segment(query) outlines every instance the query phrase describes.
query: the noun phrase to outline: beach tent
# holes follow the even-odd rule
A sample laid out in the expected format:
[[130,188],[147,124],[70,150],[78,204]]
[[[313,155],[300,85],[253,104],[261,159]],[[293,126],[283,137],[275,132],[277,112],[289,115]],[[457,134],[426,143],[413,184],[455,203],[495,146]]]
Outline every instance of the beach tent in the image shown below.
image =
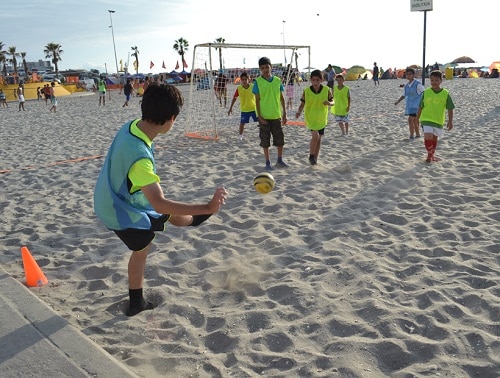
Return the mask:
[[354,65],[348,69],[345,75],[345,80],[348,81],[354,81],[362,78],[367,69],[362,66],[358,65]]
[[489,72],[491,73],[493,69],[495,69],[500,70],[500,61],[495,61],[491,63],[489,67]]
[[392,79],[396,78],[393,72],[392,68],[390,68],[385,71],[384,72],[380,78],[381,79],[385,80],[386,79]]
[[106,77],[105,80],[106,85],[112,85],[119,84],[120,82],[119,78],[111,77]]

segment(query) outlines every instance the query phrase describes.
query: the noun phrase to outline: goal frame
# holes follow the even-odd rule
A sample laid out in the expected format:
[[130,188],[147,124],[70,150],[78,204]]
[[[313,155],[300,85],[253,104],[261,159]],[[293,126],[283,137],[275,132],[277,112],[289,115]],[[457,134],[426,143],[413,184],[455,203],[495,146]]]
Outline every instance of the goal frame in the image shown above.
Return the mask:
[[311,60],[311,49],[309,45],[278,45],[256,44],[226,43],[209,42],[195,45],[193,50],[192,69],[190,84],[188,108],[186,113],[188,113],[185,130],[185,136],[195,138],[219,140],[219,132],[216,117],[216,102],[214,96],[212,97],[210,110],[209,114],[204,115],[208,117],[212,128],[211,132],[209,127],[207,127],[207,135],[200,135],[188,132],[188,128],[191,122],[194,122],[194,110],[192,109],[194,102],[194,97],[196,94],[196,87],[198,83],[194,79],[193,71],[196,67],[197,49],[204,48],[208,48],[208,65],[206,67],[209,83],[214,83],[214,72],[220,68],[214,68],[213,61],[213,53],[218,49],[238,49],[283,50],[286,58],[286,51],[290,52],[292,57],[294,52],[299,49],[303,49],[307,51],[308,73],[310,74]]

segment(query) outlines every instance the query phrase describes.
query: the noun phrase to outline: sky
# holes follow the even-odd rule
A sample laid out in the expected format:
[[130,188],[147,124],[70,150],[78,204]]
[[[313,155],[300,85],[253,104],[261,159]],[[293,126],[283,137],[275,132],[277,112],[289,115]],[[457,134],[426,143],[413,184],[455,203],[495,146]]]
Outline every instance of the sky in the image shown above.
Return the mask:
[[[226,43],[281,45],[307,45],[311,47],[311,67],[323,69],[329,64],[347,68],[357,64],[371,69],[374,61],[382,68],[402,68],[414,64],[423,65],[424,12],[410,12],[410,0],[351,0],[347,1],[327,0],[310,0],[293,5],[293,1],[269,0],[242,1],[238,0],[134,0],[84,1],[62,0],[11,1],[0,13],[0,40],[6,49],[14,45],[17,52],[25,52],[27,61],[45,60],[43,49],[50,42],[59,43],[63,51],[58,70],[75,69],[97,69],[103,72],[115,73],[116,69],[112,30],[116,48],[117,61],[129,62],[129,70],[133,70],[132,46],[137,46],[139,53],[139,73],[157,73],[174,70],[180,57],[173,48],[175,41],[182,38],[189,42],[186,60],[190,71],[193,47],[197,44],[213,42],[218,38],[224,38]],[[433,11],[427,11],[425,55],[425,64],[445,64],[460,56],[469,56],[482,66],[500,60],[498,44],[498,0],[476,0],[472,2],[460,2],[456,0],[433,0]],[[306,56],[301,54],[298,65],[301,70],[309,65]],[[283,63],[283,52],[271,56],[272,63]],[[257,62],[249,57],[245,60],[246,66],[257,66]],[[150,70],[150,62],[155,64]],[[161,68],[164,61],[166,69]]]

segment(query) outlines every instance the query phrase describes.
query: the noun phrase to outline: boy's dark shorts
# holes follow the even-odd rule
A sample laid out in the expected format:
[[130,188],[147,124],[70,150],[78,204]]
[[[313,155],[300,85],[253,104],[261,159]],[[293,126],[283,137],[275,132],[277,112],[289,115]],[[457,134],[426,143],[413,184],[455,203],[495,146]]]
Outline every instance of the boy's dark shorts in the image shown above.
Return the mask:
[[158,218],[153,218],[148,215],[151,221],[151,229],[135,229],[131,228],[123,230],[114,230],[115,234],[120,238],[131,251],[140,251],[146,248],[153,240],[155,236],[155,231],[164,231],[166,223],[171,216],[167,214],[161,216]]
[[273,146],[279,147],[284,146],[284,135],[280,119],[275,120],[266,120],[268,125],[259,124],[259,136],[261,141],[260,144],[261,147],[266,148],[270,147],[270,143],[271,135],[273,136]]
[[252,118],[254,122],[257,122],[258,120],[257,116],[255,111],[252,111],[248,112],[241,112],[240,119],[240,123],[242,124],[246,124],[250,122],[250,118]]

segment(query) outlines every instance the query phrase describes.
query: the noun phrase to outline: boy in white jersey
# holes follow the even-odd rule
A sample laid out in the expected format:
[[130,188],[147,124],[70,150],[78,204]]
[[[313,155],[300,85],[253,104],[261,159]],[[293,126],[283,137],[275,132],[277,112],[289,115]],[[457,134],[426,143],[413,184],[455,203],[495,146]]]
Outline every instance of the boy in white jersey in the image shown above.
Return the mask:
[[431,87],[424,90],[417,115],[417,119],[422,125],[424,133],[424,142],[428,155],[426,161],[428,163],[437,160],[434,155],[437,147],[438,137],[443,137],[443,127],[445,123],[445,110],[448,110],[447,130],[453,129],[453,114],[454,104],[448,91],[440,87],[442,80],[442,72],[438,71],[432,71],[430,77]]

